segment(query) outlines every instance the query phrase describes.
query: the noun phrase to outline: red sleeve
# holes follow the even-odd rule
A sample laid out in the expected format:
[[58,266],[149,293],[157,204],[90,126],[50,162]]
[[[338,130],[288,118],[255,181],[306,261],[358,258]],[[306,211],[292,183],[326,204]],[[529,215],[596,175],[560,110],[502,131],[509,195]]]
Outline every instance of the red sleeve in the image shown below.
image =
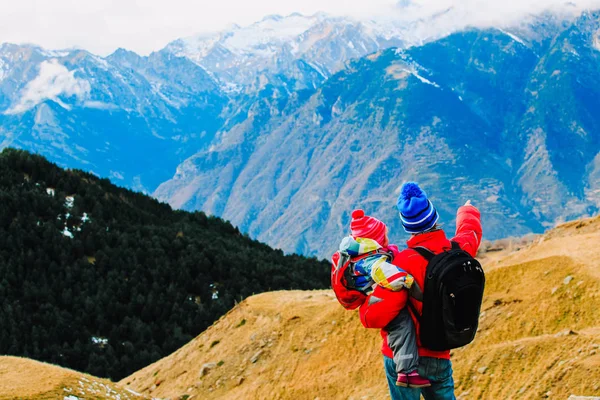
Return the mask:
[[339,258],[339,253],[336,252],[332,258],[331,281],[332,288],[339,303],[347,310],[353,310],[357,308],[362,304],[363,304],[367,296],[361,292],[354,290],[350,290],[346,288],[346,283],[344,277],[343,271],[337,269],[337,265]]
[[479,210],[475,207],[471,205],[460,207],[457,212],[456,231],[456,235],[452,240],[458,243],[462,249],[468,252],[471,256],[475,257],[482,239],[482,228]]
[[405,306],[407,299],[407,291],[403,290],[395,292],[384,288],[380,286],[376,286],[375,290],[368,296],[360,308],[360,320],[365,328],[374,328],[381,329],[388,325],[398,314]]

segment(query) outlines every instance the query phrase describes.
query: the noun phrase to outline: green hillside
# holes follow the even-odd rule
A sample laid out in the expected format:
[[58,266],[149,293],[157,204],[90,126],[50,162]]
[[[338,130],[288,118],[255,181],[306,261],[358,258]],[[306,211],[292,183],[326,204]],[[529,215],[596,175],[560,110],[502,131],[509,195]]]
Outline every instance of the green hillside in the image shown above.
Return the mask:
[[114,186],[109,181],[78,170],[63,170],[39,156],[7,148],[0,155],[0,340],[0,354],[19,355],[64,366],[99,376],[119,379],[169,354],[203,331],[238,302],[250,295],[270,290],[324,288],[328,286],[328,263],[293,255],[289,256],[251,239],[227,222],[200,212],[173,211],[170,207],[143,194]]

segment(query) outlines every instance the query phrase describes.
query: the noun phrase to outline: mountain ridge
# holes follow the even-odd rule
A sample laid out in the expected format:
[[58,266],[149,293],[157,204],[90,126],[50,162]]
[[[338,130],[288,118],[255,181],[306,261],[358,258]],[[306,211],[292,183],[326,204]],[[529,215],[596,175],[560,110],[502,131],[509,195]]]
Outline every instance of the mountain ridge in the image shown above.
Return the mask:
[[[347,67],[324,82],[307,100],[287,114],[269,113],[259,127],[241,124],[220,135],[217,144],[182,163],[173,179],[162,184],[153,194],[177,207],[202,210],[227,217],[245,231],[287,251],[329,256],[337,244],[336,237],[347,228],[352,207],[361,207],[388,223],[394,241],[400,241],[402,229],[393,207],[398,188],[404,180],[420,180],[441,211],[443,222],[453,221],[454,208],[461,203],[453,193],[459,193],[463,201],[471,197],[482,209],[488,239],[542,231],[558,222],[597,212],[595,158],[600,149],[594,116],[572,110],[586,110],[596,102],[599,86],[593,72],[598,64],[598,53],[589,49],[594,28],[585,19],[598,20],[598,13],[589,15],[537,46],[528,46],[502,30],[468,30],[422,46],[403,50],[385,50],[351,62]],[[570,168],[571,158],[561,154],[570,144],[579,169]],[[573,65],[570,58],[573,45],[586,56]],[[299,221],[308,216],[313,223],[307,231]],[[536,90],[537,82],[548,82],[545,90]],[[591,83],[580,89],[579,77]],[[480,167],[472,169],[470,160]],[[576,134],[581,130],[590,134]]]
[[266,290],[326,288],[329,282],[329,265],[324,262],[295,255],[290,256],[249,238],[224,220],[197,212],[174,211],[167,205],[148,196],[112,185],[108,179],[99,179],[88,173],[76,170],[64,171],[40,157],[23,151],[5,149],[0,154],[0,291],[4,306],[0,310],[0,354],[26,356],[106,377],[119,379],[181,346],[206,328],[243,298]]
[[[121,393],[121,398],[155,398],[160,397],[193,399],[244,398],[358,398],[368,393],[370,398],[388,398],[380,351],[381,339],[377,331],[364,329],[355,313],[343,310],[330,290],[316,291],[279,291],[252,296],[239,303],[199,336],[167,357],[115,383],[23,359],[1,357],[0,362],[8,371],[0,370],[0,398],[14,398],[14,388],[26,388],[30,400],[83,395],[78,390],[86,390],[86,398],[94,393],[102,400]],[[497,252],[479,255],[488,277],[480,328],[474,343],[452,353],[457,398],[532,399],[554,397],[600,396],[600,387],[597,383],[600,360],[600,329],[597,325],[599,311],[594,306],[599,293],[600,277],[596,267],[599,257],[596,247],[600,234],[600,216],[566,223],[536,238],[524,247],[507,251],[499,257]],[[94,392],[101,384],[112,389],[111,395]],[[31,385],[32,378],[44,384],[45,389],[40,385]],[[42,394],[48,388],[54,397]]]
[[[482,258],[487,277],[479,331],[473,343],[452,353],[457,398],[532,399],[551,397],[566,398],[570,395],[600,396],[600,387],[597,382],[600,360],[600,329],[597,325],[599,312],[594,306],[600,284],[596,263],[600,260],[594,246],[600,237],[600,216],[562,225],[538,238],[528,245],[493,262]],[[337,302],[333,293],[329,290],[271,292],[252,297],[239,304],[204,333],[171,355],[119,382],[146,395],[213,399],[224,398],[277,398],[281,399],[302,398],[360,398],[366,394],[376,399],[389,397],[382,368],[379,332],[362,327],[355,312],[345,311]],[[571,244],[576,242],[585,253],[572,252]]]
[[[348,222],[347,208],[362,207],[389,223],[395,242],[403,239],[392,204],[398,186],[406,179],[422,180],[442,208],[442,218],[452,227],[453,207],[460,203],[448,193],[462,191],[484,208],[489,239],[540,231],[564,220],[594,214],[600,205],[598,125],[594,111],[598,102],[597,55],[598,13],[585,12],[578,18],[550,13],[533,16],[510,27],[468,28],[442,38],[432,36],[421,42],[406,33],[406,25],[382,25],[370,32],[371,21],[352,22],[324,15],[276,17],[218,36],[214,49],[225,49],[218,42],[257,29],[248,50],[248,67],[230,52],[215,51],[212,67],[191,55],[180,57],[169,47],[144,57],[120,49],[104,59],[84,51],[48,52],[38,48],[3,46],[0,89],[0,146],[23,147],[43,154],[66,167],[82,168],[189,210],[199,209],[231,220],[244,231],[285,251],[328,256]],[[271,38],[286,27],[288,17],[302,22],[282,43]],[[371,35],[392,35],[402,42],[372,41]],[[307,44],[308,52],[293,54],[291,43]],[[298,215],[310,215],[310,229],[304,230]],[[469,152],[473,153],[482,169],[471,168]],[[348,34],[371,44],[362,48]],[[433,18],[449,18],[451,11]],[[220,65],[219,56],[232,62]],[[399,44],[397,52],[386,47]],[[303,149],[308,141],[315,148]],[[416,22],[427,25],[428,18]]]

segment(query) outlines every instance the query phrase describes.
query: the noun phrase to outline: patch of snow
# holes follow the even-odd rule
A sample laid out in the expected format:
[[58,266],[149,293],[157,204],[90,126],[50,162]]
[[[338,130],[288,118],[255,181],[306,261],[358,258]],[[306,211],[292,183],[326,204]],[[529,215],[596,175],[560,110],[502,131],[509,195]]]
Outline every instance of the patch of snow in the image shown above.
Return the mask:
[[74,237],[73,233],[70,232],[67,227],[65,227],[62,233],[65,236],[71,238],[69,239],[73,239]]
[[499,28],[497,28],[499,31],[510,37],[510,38],[524,46],[527,46],[525,42],[522,39],[515,35],[509,32]]
[[441,88],[440,87],[438,84],[431,81],[423,77],[416,72],[416,71],[407,70],[405,71],[410,73],[422,82],[433,86],[437,88]]
[[98,56],[94,56],[96,55],[92,56],[93,59],[100,68],[106,71],[109,70],[110,66],[108,62],[104,59]]
[[75,77],[75,71],[70,71],[56,59],[51,60],[40,63],[40,68],[38,76],[29,82],[27,84],[23,90],[19,101],[5,112],[5,114],[19,114],[25,112],[48,99],[54,101],[66,109],[71,108],[60,100],[58,96],[65,95],[68,97],[74,96],[81,100],[88,96],[91,90],[91,86],[89,82]]
[[593,46],[595,49],[600,51],[600,30],[599,30],[594,34],[593,39]]
[[125,390],[136,396],[140,397],[142,396],[141,394],[134,391],[128,388],[125,388]]
[[218,291],[214,291],[212,294],[212,299],[214,300],[218,299]]
[[74,200],[75,200],[73,196],[67,196],[65,199],[65,207],[70,208],[72,208],[74,204]]
[[6,73],[5,69],[9,69],[6,66],[6,64],[2,58],[0,58],[0,83],[5,78],[6,74]]
[[259,50],[265,50],[263,46],[273,43],[288,41],[297,37],[309,29],[318,22],[320,18],[318,16],[308,17],[296,14],[284,18],[272,17],[268,17],[259,22],[233,32],[224,42],[225,47],[234,52],[243,53],[253,52]]
[[47,188],[46,191],[48,195],[55,196],[55,189],[53,188]]
[[354,49],[355,49],[354,43],[352,41],[348,41],[347,45],[348,45],[349,48]]
[[91,221],[87,213],[84,212],[82,217],[81,219],[82,223],[85,223]]
[[226,93],[240,93],[242,90],[242,88],[238,85],[232,82],[225,82],[220,86],[222,90]]
[[46,57],[51,58],[56,58],[65,57],[69,55],[71,51],[69,50],[51,50],[41,49],[41,54]]
[[[293,14],[286,17],[272,16],[267,17],[260,21],[245,27],[234,25],[220,33],[204,34],[181,39],[168,46],[175,56],[185,57],[191,60],[203,68],[202,61],[210,52],[218,46],[237,58],[236,63],[240,65],[245,62],[252,64],[257,56],[262,59],[274,57],[285,45],[292,54],[299,54],[302,35],[313,27],[327,18],[325,14],[318,14],[311,16],[304,16],[300,14]],[[246,60],[249,55],[253,61]],[[220,64],[215,65],[218,69]]]
[[195,61],[198,61],[205,57],[213,48],[221,38],[221,35],[217,34],[211,35],[201,35],[184,38],[179,41],[181,48],[175,51],[175,55],[187,57]]
[[322,69],[312,62],[308,62],[308,64],[320,74],[323,78],[327,78],[327,76],[322,70]]

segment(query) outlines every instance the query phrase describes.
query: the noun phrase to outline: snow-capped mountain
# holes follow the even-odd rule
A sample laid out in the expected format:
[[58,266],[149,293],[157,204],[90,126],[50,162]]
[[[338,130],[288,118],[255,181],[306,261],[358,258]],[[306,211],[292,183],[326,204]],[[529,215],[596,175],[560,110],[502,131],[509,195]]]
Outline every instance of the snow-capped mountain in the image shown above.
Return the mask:
[[597,212],[600,206],[599,83],[600,36],[599,13],[585,13],[576,19],[550,13],[531,17],[513,26],[462,29],[452,34],[444,33],[455,14],[450,10],[413,21],[359,21],[322,14],[310,15],[270,16],[248,27],[234,27],[222,33],[180,39],[145,58],[122,48],[104,59],[83,50],[49,51],[34,46],[5,44],[0,47],[0,147],[12,146],[37,151],[63,166],[83,168],[128,187],[145,190],[179,208],[198,209],[227,218],[253,236],[288,251],[324,255],[334,248],[340,232],[345,232],[352,207],[360,206],[389,223],[396,240],[402,232],[393,205],[398,187],[406,179],[420,180],[436,200],[444,220],[451,226],[453,209],[463,197],[471,197],[483,210],[488,239],[542,230],[561,220]]
[[359,22],[320,14],[308,17],[294,14],[286,17],[272,16],[246,28],[234,27],[229,31],[210,36],[179,40],[145,58],[122,48],[107,57],[100,57],[83,50],[49,51],[36,46],[3,44],[0,50],[0,147],[13,146],[26,148],[41,153],[64,166],[83,168],[113,179],[123,185],[150,192],[170,177],[178,164],[199,150],[208,148],[216,132],[239,114],[239,110],[251,104],[255,95],[277,86],[282,93],[279,101],[304,91],[311,92],[349,60],[402,42],[400,38],[383,37]]
[[406,180],[419,180],[427,189],[451,232],[454,209],[470,197],[482,210],[488,239],[539,231],[562,220],[595,213],[599,210],[600,106],[600,53],[596,47],[600,24],[600,13],[587,13],[570,24],[549,22],[555,29],[547,29],[546,36],[528,36],[526,30],[472,29],[404,50],[384,50],[350,63],[347,67],[324,82],[309,98],[281,107],[272,101],[273,91],[256,100],[257,109],[238,118],[239,123],[221,132],[210,150],[200,152],[179,166],[174,178],[160,186],[155,195],[177,207],[199,209],[225,217],[250,234],[284,250],[324,256],[334,250],[340,235],[346,232],[353,207],[360,207],[388,222],[394,241],[402,239],[402,230],[394,206],[399,187]]
[[[256,85],[258,81],[268,79],[270,74],[275,75],[286,71],[295,61],[302,60],[318,73],[320,80],[327,78],[342,68],[347,60],[360,57],[384,48],[404,46],[402,29],[391,30],[383,25],[380,29],[376,23],[363,22],[341,17],[334,17],[321,13],[311,16],[304,16],[300,14],[292,14],[288,16],[269,16],[254,24],[246,27],[233,26],[230,30],[212,35],[201,35],[178,40],[168,45],[166,49],[176,55],[188,58],[209,71],[227,90],[243,90]],[[310,86],[317,82],[308,82]]]
[[0,49],[0,63],[3,73],[0,82],[0,147],[13,146],[36,151],[65,166],[83,168],[113,179],[118,183],[150,192],[167,177],[177,164],[210,142],[221,122],[219,115],[226,99],[220,92],[217,84],[201,67],[184,58],[174,57],[170,52],[157,52],[146,58],[121,49],[105,59],[81,50],[53,52],[33,46],[4,44]]

